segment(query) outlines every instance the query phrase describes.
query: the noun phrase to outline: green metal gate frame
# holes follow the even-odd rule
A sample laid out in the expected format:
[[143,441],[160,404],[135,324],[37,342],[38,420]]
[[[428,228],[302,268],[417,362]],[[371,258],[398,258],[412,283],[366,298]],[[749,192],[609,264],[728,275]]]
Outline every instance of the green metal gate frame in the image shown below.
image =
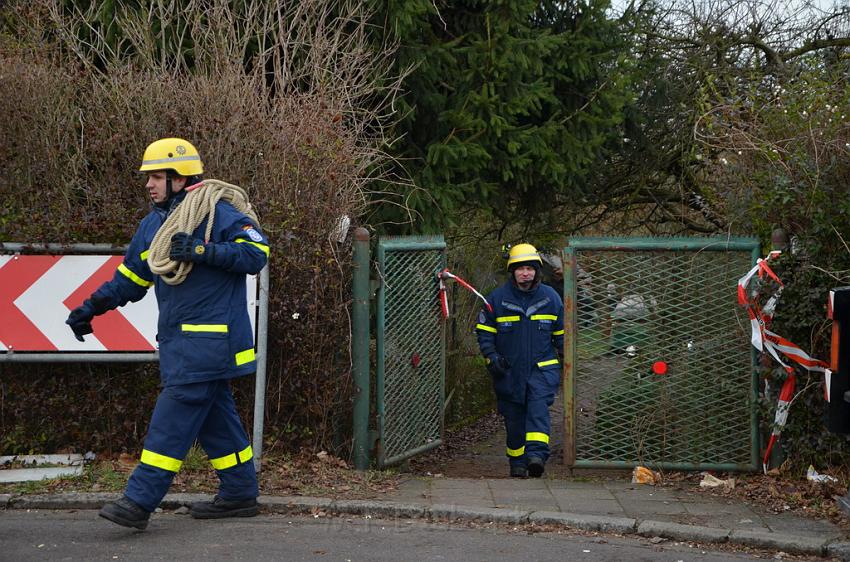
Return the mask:
[[377,247],[379,285],[377,298],[376,345],[376,402],[378,433],[377,462],[382,467],[397,463],[438,446],[442,443],[445,384],[445,324],[440,315],[437,274],[446,266],[446,246],[442,236],[380,237]]
[[[582,330],[578,323],[578,252],[586,251],[639,252],[708,252],[750,252],[750,264],[755,264],[760,256],[759,240],[752,238],[735,237],[711,238],[627,238],[577,237],[568,239],[568,245],[564,250],[565,267],[564,276],[564,296],[566,332],[565,337],[565,355],[563,372],[564,428],[564,464],[579,468],[628,468],[638,465],[636,461],[611,459],[607,460],[577,458],[576,419],[576,382],[578,370],[577,330]],[[656,467],[674,470],[734,470],[755,471],[759,465],[759,429],[757,403],[759,388],[755,352],[751,350],[751,382],[749,390],[750,435],[749,462],[745,463],[666,461],[655,463]],[[736,291],[736,286],[729,286],[730,295]]]

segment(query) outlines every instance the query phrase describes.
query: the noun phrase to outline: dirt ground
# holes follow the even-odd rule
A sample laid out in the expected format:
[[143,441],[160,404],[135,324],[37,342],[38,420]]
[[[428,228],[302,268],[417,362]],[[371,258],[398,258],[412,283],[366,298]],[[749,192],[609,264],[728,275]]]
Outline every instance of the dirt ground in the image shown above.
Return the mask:
[[[409,468],[412,472],[423,475],[438,474],[451,478],[508,478],[508,463],[505,454],[505,436],[502,418],[494,412],[471,425],[458,430],[447,432],[442,446],[435,450],[413,459],[409,463]],[[546,468],[547,473],[554,478],[577,478],[626,479],[631,477],[631,470],[621,470],[571,469],[563,464],[563,433],[564,429],[563,400],[559,393],[550,409],[551,427],[551,456]]]

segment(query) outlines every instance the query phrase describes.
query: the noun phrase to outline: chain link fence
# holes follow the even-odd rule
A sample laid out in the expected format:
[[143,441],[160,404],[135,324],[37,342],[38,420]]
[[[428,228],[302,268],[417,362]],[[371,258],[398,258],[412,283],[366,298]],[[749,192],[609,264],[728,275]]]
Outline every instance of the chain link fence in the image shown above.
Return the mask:
[[380,466],[391,465],[439,445],[442,437],[445,376],[444,323],[440,315],[437,273],[446,266],[445,243],[441,237],[398,237],[380,238],[378,245],[378,261],[379,283],[376,338],[376,402],[379,434],[378,461]]
[[569,266],[565,272],[567,311],[573,319],[573,330],[568,330],[565,395],[565,461],[573,466],[624,467],[643,465],[674,469],[754,470],[757,466],[758,430],[756,414],[757,381],[749,339],[749,322],[737,305],[736,284],[758,255],[758,241],[749,239],[571,239],[565,253]]

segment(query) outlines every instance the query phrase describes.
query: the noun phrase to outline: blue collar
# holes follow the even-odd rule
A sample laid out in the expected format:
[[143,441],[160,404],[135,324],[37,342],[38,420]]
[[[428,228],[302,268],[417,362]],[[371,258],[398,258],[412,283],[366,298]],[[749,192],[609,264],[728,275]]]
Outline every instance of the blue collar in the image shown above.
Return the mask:
[[174,194],[170,198],[163,202],[154,204],[154,208],[161,214],[163,213],[167,215],[171,213],[185,198],[187,194],[186,190],[184,189]]

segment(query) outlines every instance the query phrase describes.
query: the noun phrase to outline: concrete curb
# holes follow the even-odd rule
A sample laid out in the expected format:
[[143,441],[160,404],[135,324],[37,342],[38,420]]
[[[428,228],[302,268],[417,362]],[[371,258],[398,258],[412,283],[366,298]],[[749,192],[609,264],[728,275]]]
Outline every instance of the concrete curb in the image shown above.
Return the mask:
[[7,505],[7,508],[18,509],[99,509],[104,503],[117,499],[121,495],[117,493],[103,493],[88,492],[84,493],[69,493],[49,495],[33,495],[13,496]]
[[530,511],[501,508],[475,507],[468,507],[449,504],[435,504],[427,508],[427,513],[430,519],[435,520],[457,520],[487,522],[514,524],[523,524],[529,521]]
[[356,515],[378,517],[421,518],[426,516],[426,506],[419,504],[410,504],[391,502],[384,502],[372,500],[338,500],[333,503],[332,510],[334,514],[343,515]]
[[747,530],[734,530],[730,535],[730,541],[735,543],[758,548],[805,554],[812,554],[819,553],[823,556],[827,551],[827,547],[831,541],[825,538],[802,537],[798,536],[792,537],[784,536],[778,533],[769,533]]
[[637,526],[637,534],[646,537],[660,537],[682,541],[693,541],[709,543],[725,543],[729,538],[731,531],[726,529],[713,528],[701,526],[694,526],[660,521],[648,520],[644,520]]
[[846,542],[836,542],[826,546],[827,555],[829,556],[838,558],[843,561],[850,561],[850,543]]
[[[258,500],[265,511],[276,513],[299,514],[357,515],[378,518],[419,518],[438,521],[455,520],[517,524],[557,525],[581,530],[706,543],[727,543],[743,546],[822,556],[828,554],[850,561],[850,543],[834,542],[830,539],[743,530],[731,530],[650,520],[639,521],[630,518],[543,511],[528,511],[505,508],[471,507],[448,504],[427,505],[373,500],[339,500],[302,496],[260,496]],[[0,509],[99,509],[105,503],[118,498],[120,493],[67,493],[51,495],[17,496],[10,494],[0,494]],[[193,501],[210,500],[209,494],[168,494],[160,505],[168,510],[190,505]]]
[[635,519],[592,515],[587,515],[559,512],[538,511],[532,513],[529,518],[530,523],[563,525],[567,527],[590,531],[615,533],[625,535],[634,533],[638,523]]

